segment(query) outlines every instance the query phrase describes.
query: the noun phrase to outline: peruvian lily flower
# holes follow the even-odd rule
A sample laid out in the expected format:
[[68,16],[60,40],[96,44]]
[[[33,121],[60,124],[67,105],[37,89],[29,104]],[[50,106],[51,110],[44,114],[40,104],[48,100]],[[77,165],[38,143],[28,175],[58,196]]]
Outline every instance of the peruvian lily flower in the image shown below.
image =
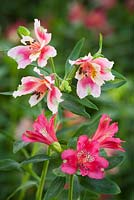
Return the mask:
[[[50,76],[46,76],[44,77],[41,73],[40,76],[42,78],[38,78],[31,76],[23,77],[21,81],[21,85],[19,85],[18,90],[13,92],[13,95],[16,99],[16,97],[28,94],[32,94],[32,95],[29,100],[29,105],[30,103],[31,107],[35,105],[42,100],[46,93],[47,93],[47,104],[48,108],[52,111],[53,114],[57,112],[58,111],[58,107],[59,103],[63,101],[61,98],[62,94],[59,89],[55,86],[54,85],[54,79],[52,75]],[[37,72],[37,69],[36,70]]]
[[99,155],[99,147],[97,142],[96,141],[92,141],[85,135],[81,135],[83,136],[80,136],[77,142],[77,150],[70,149],[63,151],[62,155],[61,156],[63,160],[63,164],[61,166],[61,170],[65,173],[69,174],[73,174],[77,172],[77,170],[79,170],[81,175],[84,176],[88,176],[91,178],[98,179],[102,179],[104,176],[104,169],[108,167],[108,161],[104,158],[100,156]]
[[46,66],[47,62],[47,60],[51,57],[55,57],[57,53],[56,52],[55,48],[47,44],[50,42],[51,38],[51,33],[47,33],[47,30],[40,26],[40,21],[37,19],[35,19],[34,26],[34,30],[36,38],[37,39],[34,39],[30,36],[23,36],[21,40],[21,42],[23,45],[12,48],[8,51],[8,56],[13,58],[14,59],[15,59],[18,64],[18,69],[23,68],[23,69],[34,61],[38,60],[38,66],[42,67]]
[[102,57],[94,58],[92,57],[90,53],[86,56],[82,58],[80,58],[74,61],[69,61],[71,65],[79,65],[79,68],[77,72],[76,73],[75,78],[78,80],[77,85],[77,94],[81,99],[85,97],[90,94],[94,97],[99,97],[101,93],[101,86],[106,82],[104,81],[114,80],[114,77],[111,72],[111,68],[113,67],[114,62],[110,61],[107,59]]
[[125,141],[123,141],[119,138],[115,138],[114,136],[118,131],[118,126],[117,122],[111,123],[111,124],[109,123],[113,120],[108,116],[109,115],[103,114],[101,118],[97,129],[95,133],[92,138],[93,141],[97,141],[99,144],[100,148],[109,148],[115,150],[124,151],[122,152],[126,151],[121,147],[121,143],[123,142]]
[[22,136],[22,140],[26,142],[38,142],[43,143],[48,145],[52,145],[53,148],[60,152],[61,150],[60,144],[58,142],[54,128],[54,122],[56,115],[53,115],[48,122],[47,118],[44,116],[43,112],[42,114],[40,114],[33,124],[33,131],[31,131],[27,130]]

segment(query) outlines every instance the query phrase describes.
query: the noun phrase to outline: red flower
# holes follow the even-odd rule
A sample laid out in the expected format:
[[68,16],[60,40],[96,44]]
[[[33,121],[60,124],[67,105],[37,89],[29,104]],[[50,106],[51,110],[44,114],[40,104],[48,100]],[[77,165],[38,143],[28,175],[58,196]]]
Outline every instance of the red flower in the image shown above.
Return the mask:
[[99,152],[98,143],[95,141],[93,141],[89,140],[88,136],[84,135],[82,136],[80,136],[77,143],[77,149],[76,151],[71,149],[65,150],[62,154],[63,163],[61,166],[61,170],[66,173],[68,174],[72,174],[76,173],[77,170],[80,170],[80,174],[83,176],[88,176],[91,178],[98,179],[102,179],[104,176],[104,168],[107,168],[108,166],[108,161],[104,158],[100,156],[99,157]]
[[54,128],[54,122],[56,114],[55,116],[54,114],[48,122],[47,118],[43,115],[45,114],[40,114],[36,120],[35,121],[33,125],[33,129],[35,130],[31,131],[26,131],[22,136],[22,140],[24,140],[26,142],[39,142],[44,143],[48,145],[52,144],[53,143],[58,141],[56,135]]
[[115,122],[111,124],[109,123],[113,120],[108,116],[109,115],[103,114],[100,120],[99,125],[95,133],[92,138],[93,141],[98,141],[99,143],[100,148],[108,148],[117,150],[121,151],[125,151],[124,150],[121,146],[121,142],[124,142],[118,138],[115,138],[114,136],[116,132],[117,134],[118,130],[118,126],[117,122]]
[[98,179],[102,179],[104,176],[104,169],[108,167],[108,162],[105,158],[100,156],[99,154],[100,148],[110,148],[114,150],[124,151],[124,150],[121,146],[121,142],[124,142],[118,138],[114,138],[115,133],[118,131],[118,126],[116,122],[111,124],[110,125],[111,119],[108,115],[105,114],[101,117],[99,125],[93,137],[92,138],[88,138],[88,136],[84,135],[83,135],[78,138],[77,145],[77,150],[69,149],[64,151],[61,156],[63,160],[63,164],[61,166],[61,170],[66,173],[69,174],[74,174],[79,170],[81,175],[84,176],[88,176],[91,178]]

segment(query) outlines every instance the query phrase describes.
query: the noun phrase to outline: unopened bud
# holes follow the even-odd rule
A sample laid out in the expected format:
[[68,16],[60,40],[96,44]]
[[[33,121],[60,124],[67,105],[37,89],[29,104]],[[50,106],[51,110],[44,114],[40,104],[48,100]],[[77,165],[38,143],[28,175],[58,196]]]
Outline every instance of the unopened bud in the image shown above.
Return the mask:
[[62,150],[61,146],[59,142],[54,142],[51,144],[51,148],[56,151],[60,153],[62,152]]
[[70,86],[68,81],[64,80],[63,80],[60,86],[60,90],[65,92],[69,92],[68,93],[72,91],[71,86]]

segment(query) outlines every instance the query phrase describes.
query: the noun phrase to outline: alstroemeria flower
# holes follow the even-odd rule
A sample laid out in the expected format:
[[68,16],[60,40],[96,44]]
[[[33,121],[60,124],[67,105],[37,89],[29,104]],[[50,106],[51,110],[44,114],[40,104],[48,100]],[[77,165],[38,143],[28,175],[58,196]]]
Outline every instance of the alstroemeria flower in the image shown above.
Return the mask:
[[51,57],[55,57],[57,53],[55,48],[47,44],[50,42],[51,38],[51,33],[47,33],[47,30],[40,26],[40,21],[37,19],[35,19],[34,26],[34,30],[36,38],[37,39],[34,39],[30,36],[23,36],[21,40],[21,42],[23,45],[12,48],[8,51],[8,56],[13,57],[11,58],[15,59],[18,64],[18,69],[23,68],[30,64],[34,61],[38,60],[38,66],[42,67],[46,66],[47,62],[47,60]]
[[121,151],[123,151],[125,150],[121,147],[121,143],[123,142],[125,141],[123,141],[119,138],[115,138],[114,136],[118,131],[118,126],[117,122],[111,123],[111,124],[109,123],[113,120],[108,116],[109,115],[103,114],[101,118],[97,129],[95,133],[92,138],[93,141],[98,141],[100,148],[108,148]]
[[53,112],[53,114],[57,112],[59,103],[63,101],[61,98],[62,94],[59,89],[55,86],[54,85],[54,81],[53,76],[45,76],[45,77],[41,74],[40,73],[41,78],[37,78],[32,76],[23,77],[21,81],[21,83],[23,84],[19,85],[18,90],[13,92],[13,95],[16,99],[16,97],[28,94],[32,94],[32,95],[29,100],[29,104],[32,106],[36,105],[36,104],[42,100],[46,93],[47,93],[47,105],[49,109]]
[[91,178],[98,179],[102,179],[104,176],[104,168],[107,168],[108,166],[108,161],[104,158],[100,156],[99,155],[99,147],[97,142],[96,141],[92,141],[85,135],[81,135],[83,136],[80,136],[77,142],[77,150],[70,149],[63,151],[62,155],[61,156],[63,160],[63,164],[61,166],[61,170],[66,173],[69,174],[73,174],[77,172],[77,170],[80,170],[80,174],[83,176],[88,176]]
[[43,115],[45,114],[40,114],[33,124],[33,131],[29,131],[29,130],[24,133],[23,132],[22,139],[23,141],[28,142],[39,142],[44,143],[48,145],[49,145],[55,142],[58,142],[54,128],[54,122],[56,114],[55,116],[54,114],[48,122],[47,118]]
[[101,86],[106,82],[104,81],[114,80],[114,77],[111,72],[111,68],[113,67],[114,62],[108,60],[108,59],[100,57],[94,59],[89,52],[88,56],[86,56],[82,58],[80,58],[74,61],[69,61],[71,65],[79,65],[79,68],[77,72],[76,73],[75,77],[78,81],[77,86],[77,94],[81,99],[85,97],[90,94],[95,97],[99,97],[101,93]]

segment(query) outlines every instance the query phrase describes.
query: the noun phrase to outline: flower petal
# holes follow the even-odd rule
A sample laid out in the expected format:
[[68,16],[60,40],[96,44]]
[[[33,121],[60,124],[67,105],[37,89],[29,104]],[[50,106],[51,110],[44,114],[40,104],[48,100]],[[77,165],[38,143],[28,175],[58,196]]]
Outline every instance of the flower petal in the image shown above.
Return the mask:
[[107,168],[109,164],[107,160],[104,158],[96,155],[95,157],[95,161],[91,163],[88,171],[88,176],[91,178],[97,179],[101,179],[104,178],[104,168]]
[[27,46],[16,46],[18,47],[11,48],[8,52],[8,56],[14,59],[15,59],[18,64],[18,69],[23,68],[24,68],[31,63],[31,61],[29,57],[31,53],[29,47]]
[[76,151],[72,150],[73,149],[69,149],[64,151],[63,151],[61,155],[61,156],[64,161],[62,162],[64,162],[61,166],[61,170],[65,173],[70,174],[74,174],[77,170],[77,162]]
[[109,123],[113,120],[108,116],[109,115],[103,114],[101,118],[97,129],[93,137],[92,138],[93,141],[98,141],[98,142],[100,146],[100,148],[109,148],[121,151],[125,151],[124,150],[121,146],[121,144],[123,141],[118,138],[115,138],[114,136],[118,131],[118,124],[115,122],[111,124]]
[[46,66],[47,62],[47,60],[51,57],[55,57],[57,54],[56,49],[53,47],[49,45],[47,46],[45,46],[41,51],[40,55],[38,59],[38,64],[41,68],[42,67]]
[[93,59],[92,62],[97,64],[104,68],[108,68],[111,69],[113,66],[114,62],[112,61],[110,61],[106,58],[98,57],[100,58]]
[[33,94],[30,98],[28,102],[29,102],[30,106],[32,107],[39,103],[43,98],[46,92],[45,90],[44,93],[39,93],[41,94],[36,93],[38,94]]
[[[109,130],[110,123],[112,120],[107,114],[103,114],[100,119],[100,121],[97,129],[92,139],[95,140],[100,140],[104,135],[106,138],[106,135],[111,137],[112,135],[113,137],[113,132],[114,130],[114,135],[118,130],[118,125],[116,124],[117,125],[112,128],[115,128],[110,131]],[[111,132],[112,130],[112,134],[111,136]]]
[[35,34],[42,47],[50,42],[51,38],[51,33],[47,33],[47,29],[44,29],[41,25],[40,27],[40,22],[37,18],[36,20],[35,18],[34,27]]
[[87,135],[83,135],[81,136],[80,136],[77,142],[77,151],[81,151],[84,147],[85,149],[86,144],[88,141],[88,136]]
[[39,142],[44,143],[50,145],[51,143],[47,138],[43,137],[43,135],[39,133],[31,131],[26,131],[26,132],[22,134],[22,140],[26,142]]
[[[34,39],[33,38],[29,36],[24,36],[23,34],[21,41],[22,44],[26,45],[32,44],[30,43],[34,42]],[[30,44],[28,44],[28,43],[29,43]]]
[[95,97],[99,97],[101,92],[101,90],[100,86],[99,86],[93,82],[90,78],[86,77],[87,78],[84,78],[80,80],[78,80],[77,87],[77,94],[81,99],[89,95],[90,94]]
[[13,92],[13,96],[16,98],[18,96],[20,96],[32,93],[33,92],[37,89],[40,84],[39,79],[35,77],[29,76],[25,77],[23,77],[21,81],[22,83],[23,84],[19,85],[18,90]]
[[103,80],[109,81],[110,80],[114,80],[114,75],[112,75],[111,70],[111,69],[113,66],[114,62],[113,61],[109,61],[107,58],[103,58],[101,57],[99,58],[94,59],[93,58],[92,63],[100,65],[101,69],[101,71],[100,76],[101,76]]
[[48,107],[52,112],[54,114],[58,111],[58,107],[59,103],[63,101],[61,98],[62,94],[58,88],[53,86],[51,90],[48,91],[47,100],[47,105]]
[[72,61],[73,60],[69,60],[69,63],[72,65],[79,65],[84,63],[87,62],[91,61],[92,57],[93,58],[89,52],[88,56],[85,56],[76,60]]

